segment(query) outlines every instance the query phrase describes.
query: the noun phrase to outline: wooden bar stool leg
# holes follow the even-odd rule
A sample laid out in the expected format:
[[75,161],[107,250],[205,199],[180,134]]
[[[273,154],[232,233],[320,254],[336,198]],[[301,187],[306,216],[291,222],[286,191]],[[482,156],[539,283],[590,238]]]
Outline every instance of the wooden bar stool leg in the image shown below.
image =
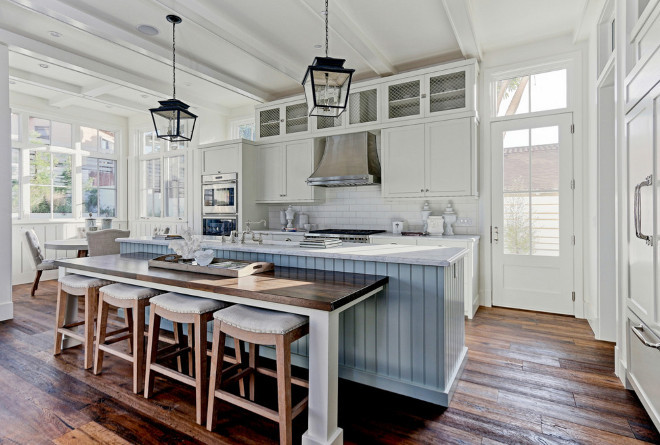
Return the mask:
[[96,344],[94,349],[95,353],[93,374],[97,375],[101,372],[104,355],[104,351],[99,348],[99,346],[105,343],[107,328],[107,323],[109,307],[109,304],[103,300],[104,299],[99,297],[97,326],[96,333]]
[[[173,329],[174,343],[178,345],[183,348],[185,344],[183,341],[183,325],[177,322],[173,322]],[[183,372],[183,363],[181,355],[177,355],[176,359],[177,367],[177,371],[181,373]]]
[[212,314],[202,314],[200,315],[195,315],[194,328],[195,361],[196,401],[196,420],[198,424],[203,425],[207,413],[208,391],[207,356],[207,323]]
[[277,374],[278,394],[278,409],[279,419],[280,441],[281,445],[286,444],[288,445],[292,443],[292,405],[291,382],[291,358],[290,341],[281,334],[276,337]]
[[[242,342],[238,339],[234,337],[234,342],[235,356],[237,363],[240,365],[239,368],[243,369],[243,365],[245,362],[244,351],[244,347]],[[239,392],[241,397],[245,397],[245,383],[242,377],[239,381]]]
[[253,401],[255,400],[255,396],[256,384],[255,386],[256,375],[257,361],[259,353],[259,345],[250,342],[249,347],[249,367],[253,369],[253,371],[250,375],[249,380],[249,400]]
[[151,364],[156,362],[156,358],[158,349],[158,341],[160,333],[160,327],[161,317],[155,312],[153,305],[150,312],[149,332],[148,337],[147,356],[144,395],[146,399],[153,395],[154,381],[155,376],[153,372],[151,372]]
[[128,353],[133,355],[133,314],[134,312],[132,308],[124,308],[124,325],[128,328],[128,332],[131,336],[127,339],[128,345]]
[[67,299],[67,294],[62,289],[61,283],[58,283],[57,297],[56,308],[55,339],[54,348],[54,355],[59,355],[61,352],[63,335],[59,330],[64,324],[66,312]]
[[208,399],[207,420],[207,430],[211,431],[216,427],[215,408],[215,392],[221,383],[222,379],[222,365],[224,357],[224,351],[226,335],[224,332],[221,332],[221,322],[215,319],[213,330],[211,365]]
[[84,369],[90,369],[93,365],[94,337],[94,321],[96,317],[97,307],[98,291],[99,289],[95,287],[87,288],[85,296],[85,308],[84,335],[85,341],[83,346],[84,348]]
[[188,347],[190,348],[188,352],[188,374],[191,378],[195,376],[195,370],[193,356],[193,350],[195,345],[193,339],[194,335],[193,331],[194,327],[192,323],[188,323],[187,329],[187,333]]
[[132,335],[133,345],[132,349],[133,353],[133,391],[136,395],[144,390],[145,368],[144,345],[145,312],[145,308],[149,300],[137,300],[133,302],[132,317]]
[[42,270],[38,270],[37,269],[36,274],[31,291],[30,295],[33,297],[35,296],[35,293],[38,288],[39,282],[43,272]]

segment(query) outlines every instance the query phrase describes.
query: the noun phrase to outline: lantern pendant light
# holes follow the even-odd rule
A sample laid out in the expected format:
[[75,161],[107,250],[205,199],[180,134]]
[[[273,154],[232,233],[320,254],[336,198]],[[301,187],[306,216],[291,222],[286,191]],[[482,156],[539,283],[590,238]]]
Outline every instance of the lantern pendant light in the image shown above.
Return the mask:
[[346,60],[328,57],[328,0],[325,0],[325,57],[316,57],[313,62],[308,68],[302,83],[306,98],[309,116],[318,116],[337,117],[346,109],[351,79],[355,70],[342,67]]
[[172,52],[173,92],[172,99],[159,101],[161,107],[150,109],[157,137],[172,142],[186,142],[192,139],[197,116],[188,110],[189,106],[183,102],[176,99],[176,85],[175,30],[175,25],[182,22],[181,18],[175,15],[166,15],[168,22],[172,23],[172,33],[173,39]]

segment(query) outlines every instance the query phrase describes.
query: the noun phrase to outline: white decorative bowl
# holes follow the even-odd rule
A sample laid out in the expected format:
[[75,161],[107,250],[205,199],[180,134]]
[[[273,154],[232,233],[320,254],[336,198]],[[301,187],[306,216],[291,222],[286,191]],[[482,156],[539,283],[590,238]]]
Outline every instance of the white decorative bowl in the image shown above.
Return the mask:
[[214,257],[214,251],[210,249],[206,250],[199,250],[194,252],[194,257],[197,264],[201,266],[205,266],[209,265],[212,261]]

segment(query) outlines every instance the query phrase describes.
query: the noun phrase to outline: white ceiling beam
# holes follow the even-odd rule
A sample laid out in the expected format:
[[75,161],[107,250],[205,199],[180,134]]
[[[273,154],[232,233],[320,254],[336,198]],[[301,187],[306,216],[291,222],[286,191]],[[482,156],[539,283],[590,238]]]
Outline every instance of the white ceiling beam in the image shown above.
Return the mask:
[[581,13],[576,24],[573,36],[573,43],[583,40],[588,39],[592,29],[596,26],[603,13],[606,2],[605,0],[580,0],[581,4],[582,4]]
[[[394,74],[398,72],[389,60],[384,55],[373,41],[361,31],[361,27],[344,11],[338,1],[334,0],[329,12],[331,20],[329,22],[329,28],[350,47],[359,54],[364,61],[374,72],[380,76],[386,76]],[[300,0],[303,5],[324,25],[325,18],[321,13],[319,8],[320,2],[313,0]]]
[[[33,12],[44,15],[85,32],[165,64],[171,65],[171,49],[163,47],[146,38],[141,37],[101,19],[62,2],[58,0],[50,0],[42,2],[36,2],[29,0],[9,0],[17,5]],[[268,93],[235,77],[217,70],[207,65],[179,53],[177,60],[177,68],[182,71],[254,100],[261,102],[269,99]]]
[[[9,45],[11,51],[25,55],[58,66],[91,76],[101,80],[129,88],[133,90],[138,94],[149,94],[153,96],[166,98],[170,96],[171,84],[146,78],[120,69],[50,45],[0,28],[0,41]],[[186,102],[190,104],[191,108],[200,107],[211,109],[223,114],[229,114],[229,109],[212,102],[195,94],[186,95]]]
[[119,85],[103,82],[81,88],[80,94],[72,95],[74,94],[62,94],[49,100],[49,105],[58,108],[62,108],[70,105],[78,101],[79,98],[94,98],[117,90],[121,88]]
[[81,93],[81,89],[79,86],[62,81],[54,79],[38,74],[14,68],[9,68],[9,77],[13,80],[18,80],[31,85],[48,87],[50,89],[61,93],[77,95]]
[[61,94],[57,96],[52,98],[48,102],[50,106],[57,108],[63,108],[69,106],[78,101],[81,96],[74,95],[70,94]]
[[474,58],[481,61],[482,55],[482,51],[476,36],[473,18],[469,2],[465,0],[442,0],[445,11],[452,27],[453,32],[462,53],[465,58]]
[[300,73],[296,68],[300,64],[284,53],[281,47],[275,45],[268,41],[264,41],[253,36],[229,16],[218,15],[216,10],[209,8],[209,1],[189,0],[183,2],[172,0],[153,0],[151,1],[176,12],[185,19],[200,27],[215,37],[224,40],[251,57],[296,81],[300,82],[304,73]]

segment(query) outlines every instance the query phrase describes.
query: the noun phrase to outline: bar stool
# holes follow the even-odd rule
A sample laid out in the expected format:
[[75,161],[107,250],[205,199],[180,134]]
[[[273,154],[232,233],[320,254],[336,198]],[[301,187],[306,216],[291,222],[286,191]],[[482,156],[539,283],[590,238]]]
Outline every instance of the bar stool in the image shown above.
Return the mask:
[[[204,423],[208,398],[207,349],[207,323],[211,320],[214,311],[227,307],[229,304],[216,300],[189,296],[171,292],[162,294],[150,299],[151,304],[144,394],[146,399],[153,395],[155,373],[161,374],[196,388],[196,422],[200,425]],[[161,317],[177,323],[186,323],[193,325],[194,377],[179,372],[157,363],[157,359],[162,361],[188,351],[176,344],[158,350],[158,343]]]
[[[291,343],[308,334],[309,330],[308,318],[300,315],[240,305],[235,305],[213,313],[214,323],[210,381],[207,421],[207,430],[212,431],[215,426],[215,397],[234,404],[279,423],[280,437],[280,444],[290,444],[292,440],[291,424],[293,419],[307,407],[308,396],[292,408],[291,383],[308,388],[308,381],[291,377]],[[230,335],[236,340],[249,342],[249,367],[240,370],[234,376],[223,381],[223,372],[220,365],[224,358],[225,335]],[[271,410],[254,402],[255,396],[255,372],[277,378],[278,392],[278,411]],[[257,365],[258,345],[276,345],[276,372]],[[222,389],[222,387],[243,379],[249,375],[249,401]]]
[[[96,342],[93,373],[97,375],[101,372],[103,363],[104,351],[132,363],[133,369],[133,392],[137,394],[144,390],[145,365],[144,346],[145,318],[145,308],[149,303],[148,299],[161,293],[161,291],[149,288],[120,283],[116,283],[100,288],[99,293],[98,315],[96,335]],[[108,313],[110,306],[124,309],[128,327],[107,333]],[[109,345],[128,339],[129,349],[129,354],[115,349]],[[116,336],[123,333],[127,333],[122,336]]]
[[[111,282],[103,279],[73,274],[63,276],[59,279],[57,295],[54,355],[60,355],[62,348],[62,342],[64,335],[82,341],[84,353],[84,369],[92,368],[93,360],[94,322],[96,315],[99,288],[111,284]],[[85,313],[84,320],[65,324],[65,319],[68,303],[68,295],[77,296],[84,296]],[[82,335],[75,330],[73,330],[82,324],[84,331]]]

